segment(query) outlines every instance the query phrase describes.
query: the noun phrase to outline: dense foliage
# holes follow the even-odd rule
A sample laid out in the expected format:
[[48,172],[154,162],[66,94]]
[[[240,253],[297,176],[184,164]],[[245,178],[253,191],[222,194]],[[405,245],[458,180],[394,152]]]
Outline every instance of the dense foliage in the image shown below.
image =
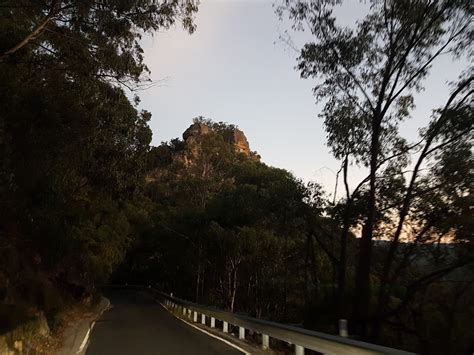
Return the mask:
[[190,2],[172,1],[165,2],[147,1],[18,1],[2,1],[0,8],[0,263],[0,317],[2,329],[10,327],[42,311],[53,317],[61,308],[64,300],[83,297],[92,292],[96,283],[104,282],[122,260],[143,219],[148,215],[146,201],[142,196],[141,189],[151,135],[148,125],[150,113],[138,111],[125,95],[124,85],[133,89],[142,82],[147,71],[139,42],[142,33],[168,27],[180,19],[189,31],[193,31],[192,16],[196,9]]
[[[400,135],[399,124],[412,115],[417,92],[421,91],[432,64],[443,54],[458,58],[472,54],[472,5],[467,1],[371,1],[367,15],[350,28],[339,24],[333,10],[343,1],[325,0],[282,0],[276,10],[281,17],[287,16],[298,30],[306,28],[314,39],[302,47],[297,67],[302,77],[316,79],[315,97],[324,104],[321,114],[333,156],[340,161],[344,197],[330,203],[317,183],[305,184],[286,171],[264,165],[254,151],[234,149],[236,126],[200,118],[193,121],[198,133],[151,148],[150,113],[138,110],[138,96],[131,103],[124,90],[135,90],[151,84],[140,44],[141,34],[167,28],[179,21],[189,33],[194,31],[193,15],[197,10],[193,1],[105,0],[14,0],[0,3],[0,331],[43,312],[52,320],[67,302],[89,297],[100,283],[112,281],[156,285],[183,298],[273,320],[300,324],[333,333],[339,318],[349,318],[351,336],[429,354],[458,354],[472,346],[474,259],[472,213],[473,161],[472,66],[454,79],[446,103],[434,103],[430,124],[420,130],[419,142],[410,143]],[[369,175],[354,187],[349,186],[351,167],[366,169]]]
[[155,168],[148,177],[147,193],[154,205],[152,224],[129,254],[128,263],[118,275],[123,282],[136,280],[138,276],[141,281],[163,285],[166,290],[184,298],[216,305],[231,310],[282,320],[302,321],[305,295],[311,285],[307,281],[308,259],[301,256],[307,253],[308,228],[307,215],[322,216],[322,192],[315,184],[311,190],[285,170],[270,167],[262,163],[254,156],[246,156],[235,152],[231,144],[225,141],[223,133],[236,127],[205,121],[214,131],[196,142],[174,140],[154,149],[151,153],[151,163]]
[[[340,159],[345,196],[336,205],[332,214],[340,223],[339,247],[334,257],[337,268],[337,312],[340,317],[349,318],[353,334],[372,341],[391,341],[394,346],[400,343],[426,353],[437,353],[441,347],[446,354],[466,351],[467,342],[455,342],[454,331],[440,332],[436,342],[426,328],[418,326],[421,316],[425,324],[435,324],[442,329],[452,329],[465,319],[445,310],[432,318],[419,310],[422,305],[437,302],[437,292],[452,296],[450,303],[464,302],[472,293],[472,267],[474,260],[472,244],[473,131],[472,90],[472,3],[467,1],[368,1],[366,13],[352,25],[344,25],[335,12],[345,5],[344,1],[285,0],[280,2],[277,13],[292,22],[294,30],[308,31],[312,39],[301,47],[297,68],[303,78],[315,79],[314,96],[324,106],[319,116],[324,120],[328,144],[335,158]],[[427,127],[420,127],[418,142],[409,142],[399,133],[400,122],[411,118],[418,93],[422,90],[433,64],[442,56],[455,60],[462,58],[467,64],[459,78],[452,77],[446,102],[433,102],[431,119]],[[366,169],[368,176],[354,186],[348,186],[352,167]],[[348,245],[348,232],[353,229],[360,231],[360,242],[355,250]],[[464,277],[453,280],[452,271],[462,268]],[[449,241],[458,246],[451,248],[440,247],[442,241]],[[472,308],[466,307],[463,311],[472,315]]]

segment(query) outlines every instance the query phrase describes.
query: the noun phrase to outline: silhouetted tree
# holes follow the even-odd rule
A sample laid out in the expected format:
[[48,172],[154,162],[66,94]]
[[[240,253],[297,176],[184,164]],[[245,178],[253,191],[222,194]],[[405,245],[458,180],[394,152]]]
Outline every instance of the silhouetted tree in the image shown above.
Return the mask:
[[[472,50],[472,7],[469,1],[371,1],[369,12],[352,27],[340,25],[332,10],[344,1],[289,1],[282,1],[277,11],[280,16],[287,16],[293,21],[295,29],[308,30],[315,39],[302,47],[297,67],[302,77],[319,79],[313,93],[318,101],[323,100],[325,104],[321,114],[328,136],[328,144],[336,158],[341,160],[346,194],[342,216],[338,279],[340,316],[345,315],[347,310],[342,307],[346,298],[347,246],[348,234],[354,223],[362,228],[355,279],[355,288],[352,317],[356,323],[356,333],[367,339],[369,320],[380,316],[388,306],[392,285],[400,275],[400,270],[395,266],[401,237],[410,225],[420,226],[417,232],[409,233],[412,241],[434,235],[433,225],[425,219],[433,211],[427,206],[422,207],[418,202],[438,190],[440,199],[446,201],[457,196],[461,199],[449,204],[455,206],[471,194],[470,188],[462,192],[463,197],[443,190],[444,183],[435,184],[441,171],[432,166],[438,162],[450,160],[464,152],[462,159],[449,166],[451,176],[457,175],[473,162],[467,151],[472,143],[472,109],[470,103],[472,92],[472,68],[468,68],[454,84],[445,105],[434,112],[431,124],[420,132],[421,141],[412,145],[399,135],[398,124],[409,117],[415,104],[414,94],[420,91],[432,65],[442,55],[450,55],[456,59]],[[373,256],[373,238],[382,236],[391,240],[380,274],[374,267]],[[369,169],[369,175],[351,190],[348,185],[348,171],[352,163]],[[378,302],[371,303],[373,289],[370,275],[375,273],[380,277]],[[363,201],[363,212],[360,220],[354,219],[355,200]],[[455,237],[464,237],[454,222],[450,226]],[[412,171],[407,171],[412,156],[415,160]],[[376,323],[373,328],[375,338],[380,327]],[[461,265],[455,264],[447,266],[446,271]],[[458,181],[460,189],[466,183]],[[391,223],[393,228],[387,228],[387,223]],[[442,132],[451,132],[448,137]],[[457,209],[456,214],[465,214]]]
[[137,110],[138,98],[132,104],[124,93],[124,88],[138,89],[146,80],[146,67],[140,42],[144,33],[168,28],[178,21],[191,33],[194,29],[192,19],[197,8],[190,1],[59,1],[55,0],[33,1],[2,1],[0,8],[0,144],[0,311],[2,318],[13,308],[7,319],[19,309],[28,313],[43,311],[49,316],[60,310],[63,301],[73,297],[81,297],[94,290],[95,284],[105,281],[122,260],[129,246],[146,223],[150,209],[149,201],[141,194],[151,138],[150,113]]

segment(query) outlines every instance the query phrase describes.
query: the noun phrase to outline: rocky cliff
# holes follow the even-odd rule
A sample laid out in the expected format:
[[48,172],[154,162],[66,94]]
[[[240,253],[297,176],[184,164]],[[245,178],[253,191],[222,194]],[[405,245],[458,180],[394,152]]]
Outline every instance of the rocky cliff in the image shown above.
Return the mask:
[[170,174],[176,174],[177,177],[189,174],[205,178],[211,176],[225,165],[230,163],[233,159],[240,158],[248,159],[259,161],[260,156],[250,150],[249,143],[244,133],[234,125],[230,125],[223,123],[216,123],[210,120],[196,119],[192,125],[183,133],[182,140],[178,139],[174,139],[167,143],[163,143],[161,146],[153,148],[150,154],[150,159],[151,165],[149,174],[145,178],[146,182],[150,183]]
[[194,122],[183,134],[183,140],[188,148],[198,145],[210,134],[221,134],[225,141],[233,146],[234,150],[238,153],[240,153],[248,157],[257,157],[250,149],[248,141],[244,133],[234,126],[229,126],[225,128],[220,128],[218,124],[213,125],[201,122]]

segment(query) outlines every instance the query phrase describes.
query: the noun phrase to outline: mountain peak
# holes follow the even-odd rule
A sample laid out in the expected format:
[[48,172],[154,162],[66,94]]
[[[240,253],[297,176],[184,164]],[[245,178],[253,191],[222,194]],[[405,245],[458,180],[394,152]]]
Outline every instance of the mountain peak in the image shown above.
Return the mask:
[[248,157],[255,156],[255,155],[250,149],[248,141],[243,131],[242,131],[233,125],[228,125],[221,123],[214,123],[210,121],[200,120],[195,120],[193,124],[183,133],[183,139],[188,147],[189,146],[202,141],[204,137],[212,133],[220,134],[226,142],[232,145],[235,151]]

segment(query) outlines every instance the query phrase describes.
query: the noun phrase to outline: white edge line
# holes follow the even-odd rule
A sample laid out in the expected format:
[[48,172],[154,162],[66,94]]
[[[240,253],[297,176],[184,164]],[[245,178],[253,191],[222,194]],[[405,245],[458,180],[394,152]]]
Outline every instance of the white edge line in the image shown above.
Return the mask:
[[100,319],[105,311],[110,310],[108,309],[112,308],[109,300],[107,299],[106,300],[106,301],[109,302],[108,306],[102,310],[97,318],[92,323],[87,332],[79,349],[76,353],[77,354],[78,354],[85,350],[86,346],[88,343],[90,334],[93,329],[97,319]]
[[93,328],[95,324],[95,321],[94,321],[87,331],[87,332],[83,340],[79,349],[76,353],[77,354],[81,353],[86,345],[89,339],[89,337],[90,333]]
[[160,305],[169,313],[174,317],[179,320],[200,331],[208,335],[209,336],[219,340],[236,349],[240,351],[246,355],[251,355],[251,353],[250,353],[236,345],[227,340],[217,336],[183,319],[179,317],[178,317],[171,312],[160,302]]

